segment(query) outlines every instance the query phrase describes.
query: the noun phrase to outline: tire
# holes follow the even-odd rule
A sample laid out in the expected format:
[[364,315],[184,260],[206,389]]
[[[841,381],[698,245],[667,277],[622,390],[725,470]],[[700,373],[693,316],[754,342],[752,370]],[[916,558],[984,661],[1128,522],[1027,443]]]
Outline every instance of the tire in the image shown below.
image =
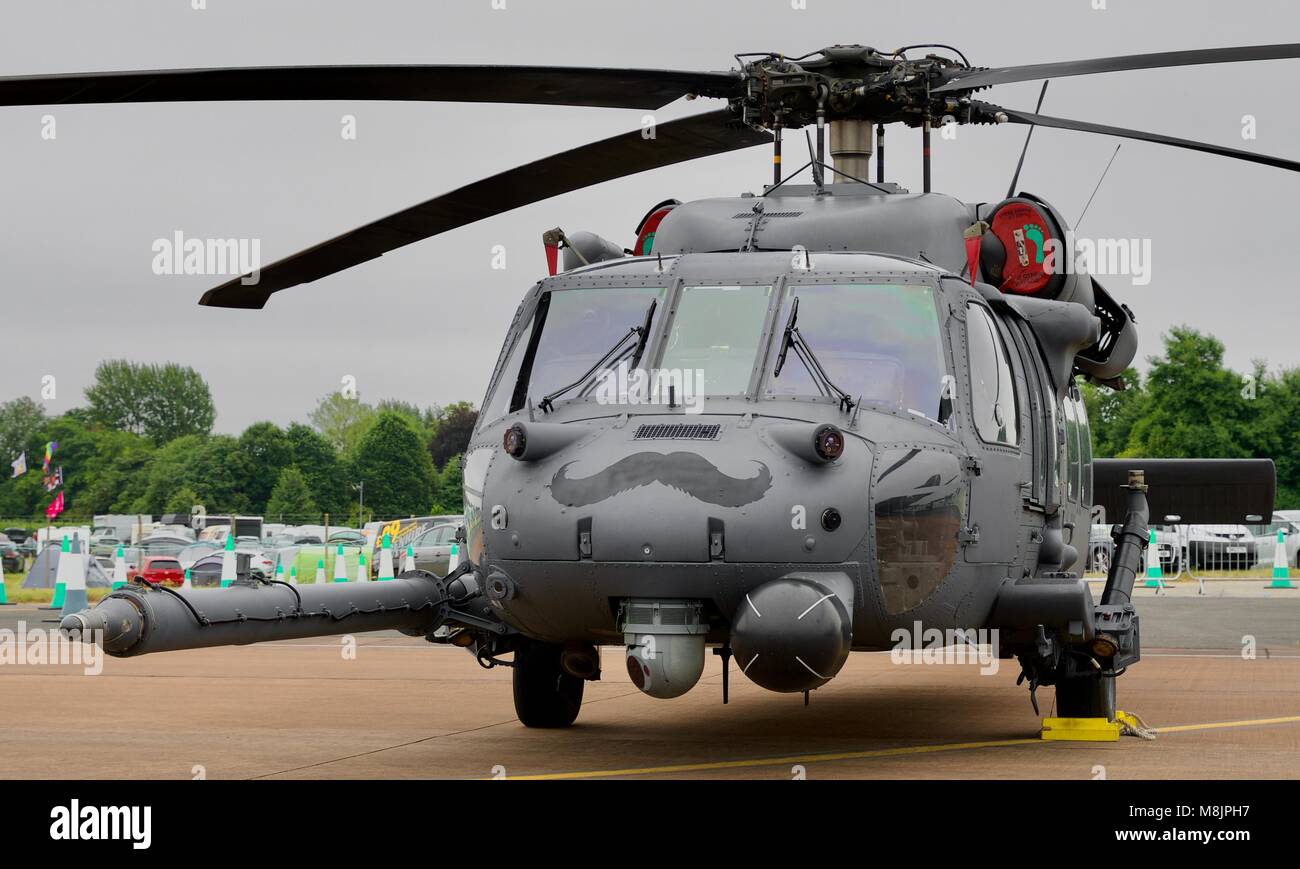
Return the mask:
[[1056,685],[1056,715],[1065,718],[1104,718],[1114,722],[1116,714],[1115,678],[1111,677],[1091,675],[1064,679]]
[[518,718],[525,726],[535,728],[558,728],[571,726],[579,714],[584,690],[584,681],[563,672],[560,666],[561,646],[530,642],[516,651],[513,672],[513,691],[515,707]]
[[1109,575],[1110,559],[1110,553],[1106,547],[1102,546],[1098,546],[1093,548],[1092,557],[1092,568],[1094,572],[1105,574]]

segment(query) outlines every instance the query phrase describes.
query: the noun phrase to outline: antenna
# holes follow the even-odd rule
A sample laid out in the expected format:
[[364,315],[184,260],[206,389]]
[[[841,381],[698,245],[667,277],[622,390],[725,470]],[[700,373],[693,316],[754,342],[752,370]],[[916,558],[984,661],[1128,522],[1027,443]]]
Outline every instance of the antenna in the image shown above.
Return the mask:
[[1098,181],[1078,220],[1075,225],[1076,232],[1082,224],[1084,218],[1096,194],[1108,173],[1113,163],[1119,152],[1122,145],[1117,145],[1116,149]]
[[[1015,172],[1009,186],[1006,198],[1011,199],[1014,195],[1032,137],[1037,126],[1030,125]],[[1040,114],[1050,80],[1046,80],[1043,84],[1034,114]]]
[[806,129],[805,133],[808,149],[810,154],[812,171],[814,183],[819,192],[823,189],[824,183],[823,164],[819,159],[819,155],[814,149],[811,137]]

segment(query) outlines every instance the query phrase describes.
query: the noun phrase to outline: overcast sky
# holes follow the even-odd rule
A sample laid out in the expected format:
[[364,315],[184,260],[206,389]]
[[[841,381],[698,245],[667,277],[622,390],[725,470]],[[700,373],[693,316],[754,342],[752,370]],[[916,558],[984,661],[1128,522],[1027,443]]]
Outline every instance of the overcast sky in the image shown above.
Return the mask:
[[[50,414],[79,405],[99,360],[176,361],[197,368],[213,387],[219,432],[237,432],[254,420],[297,421],[350,374],[366,401],[393,398],[420,404],[480,401],[506,328],[520,297],[545,270],[540,234],[547,228],[588,229],[630,246],[636,222],[654,202],[756,192],[768,177],[770,155],[760,148],[658,170],[546,201],[410,246],[338,275],[275,295],[262,312],[199,308],[197,297],[221,278],[153,275],[153,241],[182,231],[186,237],[260,238],[264,263],[479,177],[639,125],[641,111],[415,103],[323,102],[72,106],[55,109],[57,139],[41,138],[43,107],[0,108],[0,397],[40,396],[42,376],[57,377]],[[1284,1],[1108,0],[1100,12],[1091,0],[868,2],[864,0],[743,0],[506,0],[502,11],[489,0],[210,0],[198,11],[186,0],[0,0],[0,75],[184,67],[388,63],[500,63],[728,69],[736,51],[779,51],[795,56],[833,43],[862,43],[886,49],[919,42],[955,43],[977,65],[1004,65],[1176,49],[1300,41],[1300,10]],[[1109,278],[1111,292],[1134,308],[1149,356],[1169,326],[1187,323],[1223,339],[1231,365],[1243,371],[1257,357],[1276,365],[1300,365],[1300,313],[1293,269],[1300,174],[1147,144],[1126,143],[1080,230],[1083,236],[1152,239],[1151,284]],[[1300,59],[1060,79],[1049,90],[1043,113],[1139,128],[1287,157],[1300,158],[1300,125],[1290,84],[1300,79]],[[1040,129],[1020,186],[1044,196],[1075,222],[1118,140]],[[936,140],[935,188],[971,202],[1000,199],[1014,166],[1025,128],[965,127],[954,142]],[[919,190],[919,133],[898,126],[890,139],[889,177]],[[1002,85],[984,97],[1032,111],[1039,84]],[[658,114],[663,121],[722,104],[681,101]],[[355,142],[339,135],[344,114],[358,118]],[[492,246],[505,245],[508,269],[492,270]],[[1257,140],[1242,141],[1242,117],[1257,118]]]

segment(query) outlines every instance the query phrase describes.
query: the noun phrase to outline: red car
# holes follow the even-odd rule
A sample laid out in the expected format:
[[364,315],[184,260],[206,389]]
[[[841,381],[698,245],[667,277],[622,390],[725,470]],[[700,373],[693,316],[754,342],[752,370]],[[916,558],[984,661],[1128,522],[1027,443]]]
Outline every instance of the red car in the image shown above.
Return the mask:
[[136,580],[141,578],[150,583],[156,585],[164,583],[170,585],[179,586],[183,583],[184,573],[178,560],[170,556],[146,556],[143,560],[143,567],[136,575]]

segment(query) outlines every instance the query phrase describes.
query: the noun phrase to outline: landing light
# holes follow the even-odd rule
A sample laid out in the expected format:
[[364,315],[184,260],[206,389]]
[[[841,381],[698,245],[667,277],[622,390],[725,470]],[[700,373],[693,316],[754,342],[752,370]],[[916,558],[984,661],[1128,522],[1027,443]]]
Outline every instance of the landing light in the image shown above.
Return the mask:
[[818,456],[828,463],[836,460],[842,455],[845,444],[845,438],[843,432],[834,425],[827,424],[820,427],[816,430],[814,437],[814,449]]
[[518,424],[515,424],[507,429],[504,434],[503,441],[503,447],[506,453],[515,458],[520,458],[524,453],[526,449],[526,437],[523,427]]
[[1093,641],[1092,646],[1092,651],[1097,658],[1113,658],[1119,649],[1113,638],[1106,634],[1098,634]]

